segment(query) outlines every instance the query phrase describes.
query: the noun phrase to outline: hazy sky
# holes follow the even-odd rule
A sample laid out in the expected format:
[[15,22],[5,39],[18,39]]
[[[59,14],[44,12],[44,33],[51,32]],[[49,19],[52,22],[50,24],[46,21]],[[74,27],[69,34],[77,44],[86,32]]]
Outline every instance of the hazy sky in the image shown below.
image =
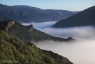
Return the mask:
[[75,11],[79,11],[83,10],[87,8],[95,5],[95,0],[0,0],[1,5],[2,4],[11,5],[26,5],[40,8],[45,9],[59,9],[66,10]]

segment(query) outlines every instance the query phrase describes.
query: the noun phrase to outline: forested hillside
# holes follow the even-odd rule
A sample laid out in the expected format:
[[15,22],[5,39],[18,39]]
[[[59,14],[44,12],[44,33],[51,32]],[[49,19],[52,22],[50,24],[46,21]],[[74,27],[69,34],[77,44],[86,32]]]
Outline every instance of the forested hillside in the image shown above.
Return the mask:
[[61,41],[70,41],[74,39],[70,37],[66,38],[68,39],[57,37],[52,36],[40,31],[34,28],[33,25],[28,26],[24,26],[17,22],[12,20],[8,20],[6,21],[0,21],[0,25],[1,25],[0,29],[5,30],[10,34],[11,34],[25,41],[37,41],[48,40]]
[[69,61],[66,57],[63,57],[57,54],[50,51],[43,50],[39,48],[37,48],[34,44],[29,42],[25,42],[21,40],[16,37],[13,36],[2,30],[0,30],[0,64],[73,64],[73,63]]

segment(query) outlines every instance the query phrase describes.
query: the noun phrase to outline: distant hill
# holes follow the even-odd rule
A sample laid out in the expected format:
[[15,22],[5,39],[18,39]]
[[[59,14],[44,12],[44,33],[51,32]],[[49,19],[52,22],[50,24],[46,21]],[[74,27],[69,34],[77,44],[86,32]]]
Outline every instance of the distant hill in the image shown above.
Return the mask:
[[61,41],[70,41],[74,39],[70,37],[66,38],[68,39],[57,37],[52,36],[40,31],[34,28],[33,25],[28,26],[24,26],[17,22],[12,20],[9,20],[5,21],[0,21],[0,29],[3,30],[7,31],[8,33],[13,35],[25,41],[37,41],[48,40]]
[[53,10],[49,9],[51,10],[46,10],[34,7],[32,7],[24,5],[9,6],[1,4],[0,5],[0,19],[1,21],[8,20],[15,20],[21,22],[26,22],[24,23],[31,22],[38,22],[53,21],[58,21],[58,20],[66,18],[71,16],[79,12],[68,11],[66,10]]
[[42,49],[36,47],[33,43],[27,42],[21,40],[16,37],[15,37],[10,34],[9,34],[3,30],[2,31],[3,28],[3,26],[1,30],[0,28],[0,64],[74,64],[67,59],[67,58],[57,54],[58,53],[54,53],[51,51],[42,50]]
[[79,13],[65,19],[61,20],[53,25],[52,27],[57,28],[71,27],[82,26],[95,26],[95,6],[91,7],[87,9],[86,9],[83,11],[79,12]]

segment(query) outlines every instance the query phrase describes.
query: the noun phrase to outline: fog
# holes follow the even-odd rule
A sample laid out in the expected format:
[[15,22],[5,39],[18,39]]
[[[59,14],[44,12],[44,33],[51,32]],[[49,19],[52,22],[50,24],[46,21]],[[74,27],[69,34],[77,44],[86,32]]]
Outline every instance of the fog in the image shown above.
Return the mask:
[[95,64],[95,40],[82,40],[80,41],[72,42],[66,43],[68,42],[61,42],[49,41],[45,41],[37,43],[36,46],[42,49],[49,50],[50,50],[63,56],[66,57],[75,64]]
[[21,24],[27,26],[33,24],[33,26],[37,29],[41,29],[39,28],[43,29],[49,27],[50,27],[58,21],[49,21],[47,22],[35,23],[36,22],[28,23],[23,23]]
[[40,30],[53,36],[64,37],[72,37],[76,39],[86,39],[91,38],[89,39],[94,39],[95,38],[94,34],[95,36],[95,29],[93,27],[89,26],[84,26],[86,27],[79,27],[65,28],[58,28],[60,29],[56,28],[51,28],[39,29]]
[[[51,35],[56,36],[62,37],[66,38],[71,36],[72,37],[76,39],[76,41],[74,42],[64,42],[48,41],[41,41],[37,43],[35,43],[37,47],[42,48],[40,49],[50,50],[63,56],[68,58],[69,60],[75,64],[95,64],[95,28],[90,26],[79,27],[65,28],[49,28],[56,22],[51,23],[53,22],[48,22],[48,23],[47,25],[44,21],[44,23],[39,23],[41,24],[36,23],[34,24],[32,23],[36,29],[40,30]],[[37,27],[38,26],[40,27]]]

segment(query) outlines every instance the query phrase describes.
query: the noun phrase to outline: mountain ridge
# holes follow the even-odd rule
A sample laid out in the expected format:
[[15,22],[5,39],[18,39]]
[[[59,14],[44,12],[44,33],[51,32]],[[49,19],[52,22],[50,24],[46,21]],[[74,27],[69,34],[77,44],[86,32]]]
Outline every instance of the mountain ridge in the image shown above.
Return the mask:
[[95,11],[94,13],[95,9],[95,6],[91,6],[93,7],[88,8],[83,11],[79,12],[79,13],[65,19],[63,19],[54,24],[52,27],[57,28],[71,27],[82,26],[95,26],[95,17],[94,19],[95,15]]
[[1,25],[0,29],[5,30],[10,34],[11,34],[21,39],[22,40],[29,41],[33,40],[31,41],[38,41],[47,40],[60,41],[70,41],[75,40],[71,37],[66,38],[68,39],[57,37],[52,36],[40,31],[34,28],[33,25],[26,26],[22,25],[19,23],[13,20],[8,20],[6,21],[0,21],[0,27]]
[[[26,6],[27,5],[23,6],[24,5],[9,6],[1,4],[0,5],[0,15],[1,15],[0,19],[1,21],[8,20],[15,20],[21,22],[27,22],[25,23],[32,22],[38,22],[53,21],[57,21],[61,19],[66,18],[79,12],[65,11],[67,10],[46,10],[34,7]],[[51,12],[53,11],[53,13]]]

